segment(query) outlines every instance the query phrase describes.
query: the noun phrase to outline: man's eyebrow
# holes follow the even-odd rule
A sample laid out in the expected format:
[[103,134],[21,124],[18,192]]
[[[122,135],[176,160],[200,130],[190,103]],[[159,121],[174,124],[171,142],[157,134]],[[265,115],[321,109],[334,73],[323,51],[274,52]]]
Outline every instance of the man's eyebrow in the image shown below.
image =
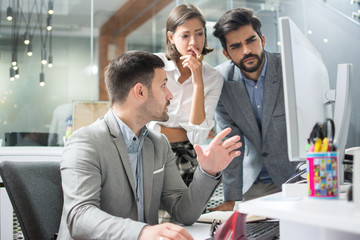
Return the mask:
[[254,35],[250,36],[250,37],[245,40],[247,41],[252,40],[257,37],[255,36],[257,35]]
[[232,47],[237,47],[241,45],[241,43],[234,43],[229,46],[229,47],[234,48]]
[[[238,47],[243,43],[239,42],[236,42],[238,43],[234,43],[228,46],[230,47],[234,48],[232,47]],[[256,35],[253,35],[251,36],[244,41],[247,42],[248,42],[255,39],[256,37]]]

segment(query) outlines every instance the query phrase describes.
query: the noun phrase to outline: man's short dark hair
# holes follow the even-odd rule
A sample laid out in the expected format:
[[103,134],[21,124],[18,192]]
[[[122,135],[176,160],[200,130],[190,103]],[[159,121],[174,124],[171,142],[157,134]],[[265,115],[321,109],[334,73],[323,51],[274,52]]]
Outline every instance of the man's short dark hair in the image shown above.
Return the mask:
[[227,51],[225,35],[230,32],[238,29],[239,27],[251,24],[252,27],[261,39],[262,34],[261,33],[261,27],[262,25],[260,21],[257,17],[253,15],[253,10],[248,8],[236,8],[226,12],[217,22],[213,29],[215,29],[213,35],[220,40],[223,49]]
[[136,50],[137,51],[130,51],[123,53],[116,58],[112,60],[106,68],[105,77],[105,82],[108,92],[111,104],[118,103],[120,104],[126,101],[129,92],[131,88],[135,86],[137,83],[141,83],[151,90],[152,82],[154,75],[154,68],[162,68],[165,66],[162,60],[157,56],[149,52]]

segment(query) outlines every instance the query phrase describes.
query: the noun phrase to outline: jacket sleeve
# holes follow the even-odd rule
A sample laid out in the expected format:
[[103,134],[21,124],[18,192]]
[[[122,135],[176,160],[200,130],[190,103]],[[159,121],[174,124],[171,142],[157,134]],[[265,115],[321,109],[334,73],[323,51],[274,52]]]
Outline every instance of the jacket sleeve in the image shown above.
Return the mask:
[[66,225],[72,238],[77,239],[137,239],[143,228],[146,224],[126,218],[117,217],[109,214],[100,208],[100,199],[102,184],[102,178],[99,152],[95,142],[88,139],[94,139],[87,132],[80,129],[72,135],[65,148],[61,165],[61,173],[64,198],[64,207],[63,214],[66,218]]

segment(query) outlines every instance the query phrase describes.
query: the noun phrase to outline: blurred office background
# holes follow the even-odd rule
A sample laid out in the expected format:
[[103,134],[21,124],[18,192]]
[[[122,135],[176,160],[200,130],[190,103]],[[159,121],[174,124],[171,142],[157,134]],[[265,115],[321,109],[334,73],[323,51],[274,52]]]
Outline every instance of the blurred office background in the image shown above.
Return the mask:
[[[207,19],[208,45],[216,49],[214,53],[206,56],[205,60],[213,66],[225,61],[220,43],[212,37],[213,27],[219,17],[227,10],[238,7],[251,7],[263,23],[262,32],[266,38],[266,50],[273,52],[280,52],[277,18],[281,16],[289,16],[303,31],[321,54],[329,72],[331,88],[335,89],[337,64],[348,62],[353,64],[352,101],[351,123],[347,147],[360,146],[360,102],[360,4],[355,0],[195,0],[188,1],[142,0],[147,5],[137,12],[135,6],[131,9],[131,3],[140,4],[137,0],[1,0],[0,5],[0,137],[8,145],[31,145],[25,142],[11,144],[9,139],[10,133],[24,139],[26,134],[32,134],[36,145],[62,145],[74,121],[74,103],[79,102],[94,109],[94,104],[108,100],[103,88],[103,73],[105,64],[123,50],[139,49],[154,52],[165,52],[165,25],[168,14],[179,3],[193,3],[202,9]],[[117,29],[108,19],[125,7],[133,11],[130,18]],[[31,32],[32,56],[27,56],[28,48],[23,42],[26,29]],[[10,79],[14,52],[18,62],[19,78]],[[47,61],[51,55],[53,64],[51,68],[40,63],[43,48],[47,49]],[[51,17],[52,31],[46,31],[49,2],[53,3],[54,13]],[[19,13],[16,24],[7,20],[8,7],[12,8],[14,14]],[[82,118],[92,119],[86,113],[79,111]],[[104,25],[113,32],[105,32]],[[44,140],[43,134],[49,138]],[[40,82],[45,83],[41,87]],[[148,14],[149,9],[152,14]]]

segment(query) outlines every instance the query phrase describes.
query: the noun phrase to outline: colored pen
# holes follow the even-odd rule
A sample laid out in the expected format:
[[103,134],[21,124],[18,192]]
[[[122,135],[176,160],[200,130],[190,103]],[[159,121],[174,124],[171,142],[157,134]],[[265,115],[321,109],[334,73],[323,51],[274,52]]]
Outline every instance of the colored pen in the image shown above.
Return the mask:
[[314,152],[319,152],[321,148],[322,141],[321,138],[317,138],[314,144]]
[[320,151],[323,152],[327,152],[328,150],[329,145],[329,141],[327,137],[325,137],[322,142],[321,148]]
[[308,149],[308,152],[314,152],[314,144],[311,144]]

